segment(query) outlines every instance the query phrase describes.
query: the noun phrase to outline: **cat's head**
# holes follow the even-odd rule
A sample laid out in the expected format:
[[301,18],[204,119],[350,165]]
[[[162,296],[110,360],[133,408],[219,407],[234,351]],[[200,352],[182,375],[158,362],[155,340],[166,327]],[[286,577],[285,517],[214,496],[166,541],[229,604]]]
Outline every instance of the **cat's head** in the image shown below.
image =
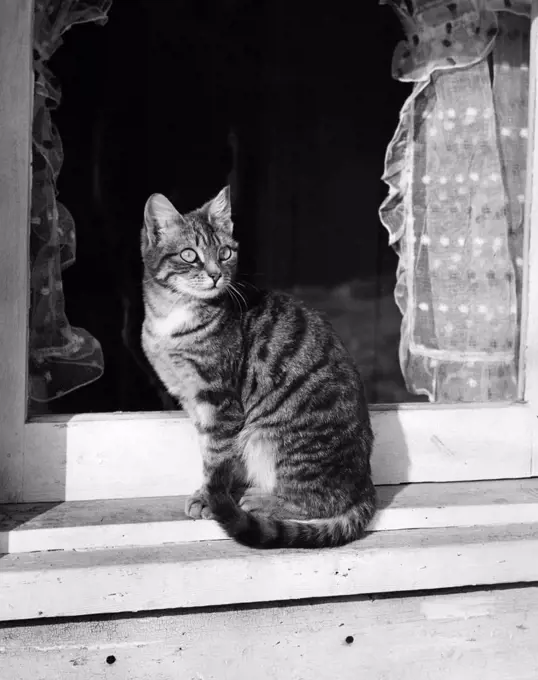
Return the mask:
[[146,202],[141,242],[142,257],[146,268],[146,278],[150,277],[165,287],[177,292],[201,299],[210,299],[221,295],[233,280],[236,272],[238,244],[232,237],[233,228],[229,187],[225,187],[219,194],[200,208],[182,216],[162,194],[153,194]]

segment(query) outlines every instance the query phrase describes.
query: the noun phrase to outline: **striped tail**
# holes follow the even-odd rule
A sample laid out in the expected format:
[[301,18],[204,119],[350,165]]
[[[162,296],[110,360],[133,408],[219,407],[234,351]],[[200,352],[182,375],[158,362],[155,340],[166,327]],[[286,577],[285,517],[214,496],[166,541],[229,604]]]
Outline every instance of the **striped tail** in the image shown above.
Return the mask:
[[372,493],[365,494],[366,498],[361,504],[352,508],[346,513],[333,518],[299,521],[289,519],[283,520],[259,513],[254,514],[241,508],[226,489],[227,485],[217,484],[214,476],[209,490],[208,501],[214,518],[227,534],[239,543],[248,547],[268,549],[286,548],[309,549],[341,546],[362,537],[375,513],[375,492],[372,485]]

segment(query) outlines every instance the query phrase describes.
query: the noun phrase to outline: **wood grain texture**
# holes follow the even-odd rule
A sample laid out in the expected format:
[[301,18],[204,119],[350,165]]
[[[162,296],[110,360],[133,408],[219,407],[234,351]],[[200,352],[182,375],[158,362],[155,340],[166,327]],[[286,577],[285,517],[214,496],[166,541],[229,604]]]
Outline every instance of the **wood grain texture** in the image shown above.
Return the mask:
[[521,341],[518,384],[520,398],[529,402],[537,416],[538,414],[538,126],[537,122],[538,110],[537,102],[538,90],[537,86],[538,70],[538,0],[531,0],[531,29],[529,62],[528,131],[529,135],[528,140],[524,229],[523,247],[525,252],[523,274],[522,300]]
[[402,680],[478,680],[535,680],[538,675],[538,587],[529,587],[394,598],[363,598],[281,607],[193,612],[115,620],[73,621],[52,624],[0,628],[0,655],[3,677],[13,680],[95,680],[107,677],[134,680],[252,680],[334,680],[379,679]]
[[522,341],[520,353],[519,386],[520,396],[526,400],[535,416],[532,463],[532,474],[538,477],[538,402],[538,119],[538,89],[537,85],[538,71],[538,0],[531,0],[531,31],[529,69],[529,139],[527,161],[526,209],[524,225],[524,250],[526,254],[524,258],[522,302],[522,322],[521,333]]
[[30,42],[33,4],[32,0],[0,0],[0,282],[0,395],[1,399],[0,420],[0,501],[17,501],[23,498],[23,433],[26,408],[26,371],[28,295],[28,261],[30,142],[32,95],[31,48]]
[[[43,418],[26,426],[25,467],[25,502],[182,495],[189,494],[200,485],[202,467],[195,431],[187,417],[175,414],[114,414],[90,417],[79,416],[51,419]],[[536,418],[526,404],[466,408],[408,408],[372,411],[372,418],[376,441],[372,463],[374,480],[377,485],[411,482],[430,482],[529,477],[531,470],[532,439]]]
[[373,532],[357,543],[337,549],[314,551],[253,551],[229,541],[212,541],[145,548],[131,548],[88,551],[29,553],[4,556],[0,561],[0,621],[211,606],[259,602],[270,602],[388,592],[398,592],[479,585],[538,581],[538,524],[520,525],[509,526],[401,531]]
[[[166,497],[49,503],[17,504],[0,506],[0,553],[15,553],[51,550],[93,550],[111,547],[117,548],[129,546],[157,546],[173,543],[228,539],[221,528],[213,521],[195,521],[184,515],[185,496]],[[538,523],[538,479],[477,482],[449,483],[432,483],[396,486],[377,487],[379,511],[369,529],[373,531],[450,527],[495,526],[522,523]]]

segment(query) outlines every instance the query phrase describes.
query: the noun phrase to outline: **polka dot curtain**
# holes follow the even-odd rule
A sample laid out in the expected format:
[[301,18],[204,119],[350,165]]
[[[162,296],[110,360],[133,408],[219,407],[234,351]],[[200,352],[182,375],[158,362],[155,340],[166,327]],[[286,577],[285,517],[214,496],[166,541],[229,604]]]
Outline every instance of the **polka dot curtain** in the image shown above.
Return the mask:
[[60,103],[60,89],[46,63],[62,43],[61,35],[75,24],[90,21],[104,23],[112,0],[35,0],[34,29],[34,113],[33,118],[31,228],[30,235],[31,279],[30,329],[29,338],[29,412],[36,412],[36,403],[50,401],[99,378],[105,368],[100,343],[87,330],[70,326],[65,314],[61,272],[75,261],[75,226],[68,209],[57,200],[56,182],[63,160],[61,140],[51,118],[51,111]]
[[392,69],[397,80],[414,82],[414,89],[402,108],[399,125],[387,152],[384,179],[390,191],[379,212],[399,257],[395,298],[403,314],[400,347],[400,364],[409,392],[427,396],[431,402],[478,402],[514,400],[517,393],[517,354],[521,291],[528,84],[530,3],[466,0],[442,3],[437,0],[409,0],[391,4],[401,18],[408,39],[396,48]]

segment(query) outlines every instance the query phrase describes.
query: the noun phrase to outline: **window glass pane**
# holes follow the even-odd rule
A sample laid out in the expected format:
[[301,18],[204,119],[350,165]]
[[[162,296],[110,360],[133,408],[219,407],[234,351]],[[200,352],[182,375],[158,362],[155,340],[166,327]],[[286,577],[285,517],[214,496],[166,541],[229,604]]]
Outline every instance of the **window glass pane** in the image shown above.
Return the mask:
[[[152,192],[164,192],[182,213],[200,206],[230,181],[234,192],[235,232],[241,244],[242,284],[287,289],[327,315],[358,363],[371,403],[514,400],[520,306],[528,80],[528,17],[490,11],[475,16],[467,3],[453,3],[452,17],[430,0],[396,3],[397,13],[369,2],[326,5],[308,17],[282,0],[269,3],[148,0],[112,3],[106,25],[80,24],[63,35],[64,44],[49,56],[51,36],[57,38],[63,0],[42,0],[36,3],[36,100],[32,226],[32,305],[30,323],[30,414],[174,409],[139,346],[142,319],[140,235],[145,201]],[[105,17],[109,1],[82,2],[85,22]],[[52,128],[46,118],[60,83],[62,104],[51,113]],[[58,204],[54,204],[50,174],[57,176]]]

